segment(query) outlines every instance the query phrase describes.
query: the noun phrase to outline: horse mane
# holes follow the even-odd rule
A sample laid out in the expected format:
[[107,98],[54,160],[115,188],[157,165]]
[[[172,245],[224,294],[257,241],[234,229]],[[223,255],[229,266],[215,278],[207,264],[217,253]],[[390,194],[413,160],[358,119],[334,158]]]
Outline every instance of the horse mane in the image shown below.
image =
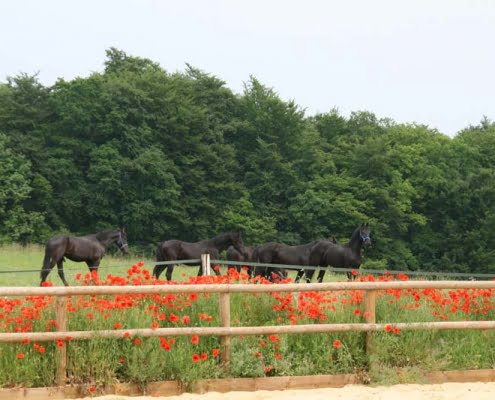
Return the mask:
[[104,239],[105,239],[119,232],[121,230],[117,229],[111,229],[107,230],[101,231],[93,235],[99,240]]
[[354,230],[348,243],[349,244],[354,242],[354,241],[359,239],[359,236],[360,230],[362,226],[360,225]]

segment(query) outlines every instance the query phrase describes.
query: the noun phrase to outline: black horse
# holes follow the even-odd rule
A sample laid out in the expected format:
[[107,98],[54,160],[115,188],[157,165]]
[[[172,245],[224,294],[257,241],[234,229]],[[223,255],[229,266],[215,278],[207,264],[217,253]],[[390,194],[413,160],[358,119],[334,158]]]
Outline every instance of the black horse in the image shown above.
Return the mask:
[[115,242],[124,255],[128,253],[127,235],[124,229],[118,229],[116,230],[109,230],[90,235],[78,237],[66,235],[52,237],[46,244],[42,270],[41,271],[41,285],[45,282],[47,277],[51,270],[56,264],[58,268],[58,274],[65,286],[69,286],[64,276],[63,263],[66,258],[76,262],[86,262],[91,272],[97,271],[101,260],[105,253],[107,246]]
[[[157,249],[156,258],[158,262],[163,261],[194,259],[200,258],[202,254],[209,254],[212,259],[218,259],[219,252],[225,250],[232,245],[240,252],[244,253],[244,249],[242,238],[240,232],[224,233],[211,239],[204,240],[192,243],[178,240],[170,240],[160,243]],[[172,275],[175,265],[172,264],[168,265],[156,265],[152,273],[157,280],[161,273],[166,269],[166,277],[169,282],[172,278]],[[199,267],[198,276],[203,275],[202,266]],[[220,275],[219,271],[215,270],[216,275]]]
[[[348,243],[344,245],[333,243],[330,241],[321,241],[312,248],[309,260],[310,265],[321,266],[317,279],[318,282],[322,283],[325,273],[325,268],[329,266],[337,268],[359,268],[362,262],[362,248],[371,245],[370,230],[367,224],[362,224],[355,229]],[[306,273],[306,281],[310,282],[314,274],[314,270],[308,270]],[[351,272],[346,272],[349,279],[354,278]]]
[[[253,257],[253,253],[256,247],[252,246],[243,246],[243,252],[238,250],[233,246],[229,246],[226,253],[227,260],[241,262],[252,262],[254,261]],[[253,269],[251,265],[247,265],[247,273],[251,278]],[[241,265],[237,265],[233,266],[228,266],[228,268],[234,267],[239,273],[241,270]]]
[[255,271],[255,275],[260,275],[268,279],[270,279],[273,275],[271,274],[279,275],[279,277],[286,277],[287,273],[282,271],[285,269],[296,269],[298,272],[296,279],[297,283],[305,271],[298,268],[291,268],[287,266],[293,265],[297,266],[308,265],[311,248],[318,242],[314,241],[308,244],[292,246],[281,243],[270,242],[256,248],[254,256],[256,262],[272,264],[283,264],[287,268],[279,268],[264,266],[256,267]]
[[[306,273],[306,279],[308,276],[308,271],[297,267],[290,267],[290,265],[299,266],[307,266],[311,265],[309,261],[312,248],[322,240],[318,240],[302,245],[291,246],[284,244],[271,242],[257,248],[255,252],[256,259],[255,261],[262,263],[266,263],[283,264],[287,269],[298,270],[295,280],[296,283],[300,281],[301,277]],[[273,273],[279,274],[280,268],[265,267],[257,267],[256,271],[256,275],[261,275],[269,278]],[[332,237],[328,240],[337,244],[336,238]]]

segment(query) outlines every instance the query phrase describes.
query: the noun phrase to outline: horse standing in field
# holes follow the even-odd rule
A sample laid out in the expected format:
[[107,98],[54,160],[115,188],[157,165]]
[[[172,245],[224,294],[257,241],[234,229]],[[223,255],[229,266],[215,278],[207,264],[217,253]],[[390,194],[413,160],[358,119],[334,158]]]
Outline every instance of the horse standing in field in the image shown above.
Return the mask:
[[[244,255],[242,236],[239,232],[230,232],[221,234],[213,238],[192,243],[178,240],[170,240],[163,242],[158,245],[156,256],[157,262],[165,261],[194,259],[198,259],[203,254],[209,254],[212,259],[218,259],[219,252],[226,250],[230,246],[232,246]],[[152,273],[157,280],[161,273],[166,269],[166,277],[169,282],[172,278],[172,275],[175,264],[168,265],[156,265]],[[201,265],[198,272],[198,277],[203,274]],[[220,275],[219,271],[215,270],[216,275]]]
[[58,268],[58,274],[65,286],[69,286],[65,278],[63,268],[63,263],[66,258],[76,262],[86,262],[90,271],[97,271],[101,260],[110,244],[115,242],[123,254],[128,254],[128,249],[127,236],[124,229],[119,229],[115,230],[109,230],[90,235],[78,237],[66,235],[52,237],[46,244],[42,270],[41,271],[41,285],[45,282],[47,277],[51,270],[56,264]]
[[[254,261],[253,257],[253,253],[255,248],[254,246],[243,246],[243,252],[238,251],[234,246],[229,246],[226,253],[227,260],[241,262],[252,262]],[[253,267],[247,264],[247,270],[249,277],[252,277]],[[241,265],[230,266],[229,264],[228,268],[235,268],[239,273],[241,270]]]
[[[322,240],[318,240],[302,245],[291,246],[284,244],[271,242],[257,248],[255,252],[256,259],[255,261],[262,263],[267,263],[282,264],[287,267],[284,269],[298,270],[295,280],[296,283],[300,281],[301,277],[306,273],[306,278],[309,272],[299,267],[311,265],[309,259],[312,248]],[[272,272],[277,272],[281,269],[265,266],[263,267],[257,267],[256,272],[257,275],[261,275],[266,277],[270,277]],[[329,240],[337,244],[336,238],[332,237]],[[294,267],[290,267],[290,265],[294,265]]]
[[[344,245],[333,243],[329,241],[322,241],[318,243],[312,248],[309,260],[310,265],[321,266],[317,279],[318,282],[322,283],[325,273],[325,268],[329,266],[337,268],[359,268],[362,262],[362,248],[371,246],[370,229],[367,224],[362,224],[355,229],[348,243]],[[306,279],[309,283],[314,275],[314,270],[308,270],[306,273]],[[351,272],[347,272],[348,279],[353,279],[354,277]]]
[[[302,245],[291,246],[281,243],[269,242],[255,249],[255,261],[260,263],[277,264],[283,264],[284,266],[295,265],[299,266],[304,265],[308,265],[310,250],[317,242],[313,242]],[[272,272],[280,276],[280,277],[287,276],[287,273],[281,273],[285,269],[298,269],[298,274],[296,278],[296,282],[298,281],[304,272],[301,268],[284,268],[264,266],[255,268],[255,275],[261,275],[268,279],[272,278]]]

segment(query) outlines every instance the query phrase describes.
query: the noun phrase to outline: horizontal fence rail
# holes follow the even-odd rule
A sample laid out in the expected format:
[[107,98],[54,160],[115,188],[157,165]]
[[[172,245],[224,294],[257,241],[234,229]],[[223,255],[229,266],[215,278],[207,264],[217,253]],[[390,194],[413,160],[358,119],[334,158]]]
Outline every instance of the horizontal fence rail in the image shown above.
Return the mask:
[[391,325],[402,330],[454,330],[495,329],[495,321],[453,321],[449,322],[430,322],[381,324],[360,323],[338,324],[313,324],[243,327],[202,327],[129,329],[90,331],[51,332],[29,333],[0,333],[0,342],[19,342],[28,339],[34,341],[54,341],[58,339],[83,340],[102,338],[111,338],[116,339],[135,336],[144,337],[187,336],[238,336],[284,334],[322,333],[333,332],[371,332],[384,331],[387,325]]
[[495,289],[495,281],[401,281],[379,282],[356,282],[340,282],[272,284],[261,284],[257,285],[249,284],[176,284],[129,286],[106,286],[42,287],[0,287],[0,296],[38,296],[42,295],[51,296],[122,294],[142,294],[185,293],[197,292],[202,293],[251,293],[274,292],[299,292],[322,291],[357,290],[369,291],[393,289],[457,289],[461,288],[470,289]]
[[[292,334],[335,332],[366,332],[366,352],[373,353],[373,332],[382,331],[390,324],[402,330],[422,330],[426,329],[449,330],[472,329],[495,329],[495,321],[420,322],[414,323],[391,322],[387,324],[383,323],[376,323],[376,293],[381,290],[418,289],[495,289],[495,281],[389,281],[385,282],[338,282],[290,284],[175,284],[131,286],[91,286],[69,287],[0,287],[0,296],[57,296],[55,304],[57,332],[0,333],[0,342],[9,343],[30,340],[40,341],[69,340],[87,340],[101,338],[123,338],[129,336],[156,337],[173,336],[220,336],[221,358],[221,367],[228,370],[230,362],[230,336],[247,335]],[[219,305],[220,327],[193,327],[86,331],[67,331],[67,300],[68,296],[92,295],[193,293],[219,293]],[[230,294],[237,293],[309,292],[314,291],[342,291],[346,290],[366,290],[364,301],[365,323],[287,325],[243,327],[232,327],[230,320]],[[67,377],[67,359],[66,346],[56,350],[57,374],[57,385],[64,385]]]

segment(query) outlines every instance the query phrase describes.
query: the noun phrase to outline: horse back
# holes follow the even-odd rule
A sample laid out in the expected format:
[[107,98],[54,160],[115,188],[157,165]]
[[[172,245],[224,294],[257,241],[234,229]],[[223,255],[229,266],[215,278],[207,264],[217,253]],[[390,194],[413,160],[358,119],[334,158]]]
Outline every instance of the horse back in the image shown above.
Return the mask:
[[95,239],[90,236],[84,237],[76,237],[68,236],[66,250],[64,255],[68,258],[74,261],[85,261],[101,259],[105,253],[105,248],[99,241]]

